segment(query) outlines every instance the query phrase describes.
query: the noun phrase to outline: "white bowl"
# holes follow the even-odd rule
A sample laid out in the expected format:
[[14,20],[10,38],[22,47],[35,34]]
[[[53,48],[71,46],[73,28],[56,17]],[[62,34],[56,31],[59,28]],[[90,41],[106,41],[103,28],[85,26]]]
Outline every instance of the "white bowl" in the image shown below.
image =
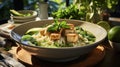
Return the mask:
[[35,18],[31,18],[29,19],[14,19],[12,20],[16,23],[21,23],[25,22],[34,21],[37,19]]
[[75,25],[75,26],[79,26],[78,25],[82,27],[84,29],[90,32],[94,35],[95,35],[96,39],[96,41],[92,44],[87,45],[85,46],[71,47],[55,48],[47,48],[38,46],[34,46],[26,45],[22,43],[21,42],[21,36],[29,29],[34,27],[38,27],[43,26],[47,24],[50,24],[54,22],[54,20],[45,20],[30,22],[24,23],[21,25],[15,28],[10,32],[10,36],[16,41],[18,42],[21,47],[22,48],[31,54],[36,56],[42,59],[50,61],[58,61],[56,62],[63,61],[69,61],[79,57],[82,55],[88,54],[89,53],[94,49],[106,38],[107,34],[106,30],[99,26],[95,24],[83,21],[77,20],[67,20],[67,19],[65,20],[63,19],[58,21],[63,21],[63,20],[69,23],[71,23]]

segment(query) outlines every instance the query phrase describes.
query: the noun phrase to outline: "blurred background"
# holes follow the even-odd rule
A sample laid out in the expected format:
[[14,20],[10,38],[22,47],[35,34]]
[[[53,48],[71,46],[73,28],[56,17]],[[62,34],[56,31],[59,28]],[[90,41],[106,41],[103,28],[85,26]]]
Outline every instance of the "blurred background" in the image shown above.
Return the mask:
[[[44,2],[48,4],[48,16],[50,17],[59,18],[74,19],[83,20],[93,22],[101,20],[99,16],[100,16],[105,13],[105,16],[107,12],[108,16],[113,17],[120,17],[120,1],[118,0],[88,0],[90,1],[86,0],[0,0],[0,24],[6,23],[10,18],[10,9],[19,10],[34,10],[39,12],[40,8],[39,10],[39,5],[37,4],[42,3]],[[93,21],[96,16],[97,18],[97,20]]]

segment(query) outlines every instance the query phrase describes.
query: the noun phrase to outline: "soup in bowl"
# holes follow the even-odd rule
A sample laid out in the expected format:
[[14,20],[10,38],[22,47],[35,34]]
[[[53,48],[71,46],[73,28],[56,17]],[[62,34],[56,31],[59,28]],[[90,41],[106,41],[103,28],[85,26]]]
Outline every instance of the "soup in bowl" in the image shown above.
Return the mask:
[[21,47],[22,48],[31,54],[36,56],[44,60],[53,61],[67,61],[72,60],[81,56],[89,53],[94,49],[106,38],[107,34],[106,30],[99,26],[95,24],[83,21],[77,20],[60,19],[58,20],[47,20],[35,21],[24,23],[16,27],[10,32],[10,36],[17,42],[18,42]]

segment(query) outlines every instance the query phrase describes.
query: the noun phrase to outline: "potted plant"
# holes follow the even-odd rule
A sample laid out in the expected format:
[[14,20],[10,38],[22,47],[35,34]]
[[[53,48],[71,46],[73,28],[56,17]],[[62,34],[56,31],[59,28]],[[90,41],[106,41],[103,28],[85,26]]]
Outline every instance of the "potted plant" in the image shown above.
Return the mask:
[[58,11],[52,13],[52,15],[54,18],[58,18],[59,20],[59,18],[64,19],[73,19],[82,20],[86,20],[84,18],[86,14],[84,7],[80,7],[79,9],[79,6],[77,4],[73,4],[69,6],[64,8],[60,7],[58,10]]
[[[53,17],[59,18],[76,19],[83,20],[91,22],[96,23],[101,20],[102,20],[102,16],[104,15],[104,13],[111,11],[113,11],[115,6],[116,4],[117,6],[118,0],[101,0],[103,1],[99,0],[74,0],[72,5],[68,7],[67,7],[64,9],[58,8],[60,9],[56,12],[53,12]],[[101,15],[102,13],[103,15]],[[109,17],[109,14],[108,15]]]
[[[118,2],[118,0],[101,0],[103,1],[99,0],[89,0],[91,1],[85,0],[76,0],[73,2],[81,4],[83,6],[85,6],[86,12],[86,21],[87,21],[91,22],[96,23],[101,20],[104,19],[103,16],[104,14],[109,12],[110,11],[114,11],[114,9]],[[108,16],[110,15],[108,14],[107,14]],[[101,14],[102,14],[102,15],[101,16]]]

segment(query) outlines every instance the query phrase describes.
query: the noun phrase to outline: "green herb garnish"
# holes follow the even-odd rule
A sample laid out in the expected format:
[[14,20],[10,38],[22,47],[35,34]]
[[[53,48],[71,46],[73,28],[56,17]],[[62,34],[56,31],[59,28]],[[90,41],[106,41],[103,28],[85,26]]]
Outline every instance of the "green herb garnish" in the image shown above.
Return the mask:
[[56,20],[55,20],[53,25],[48,28],[47,31],[50,32],[61,32],[59,31],[63,28],[70,28],[65,21],[60,22]]

